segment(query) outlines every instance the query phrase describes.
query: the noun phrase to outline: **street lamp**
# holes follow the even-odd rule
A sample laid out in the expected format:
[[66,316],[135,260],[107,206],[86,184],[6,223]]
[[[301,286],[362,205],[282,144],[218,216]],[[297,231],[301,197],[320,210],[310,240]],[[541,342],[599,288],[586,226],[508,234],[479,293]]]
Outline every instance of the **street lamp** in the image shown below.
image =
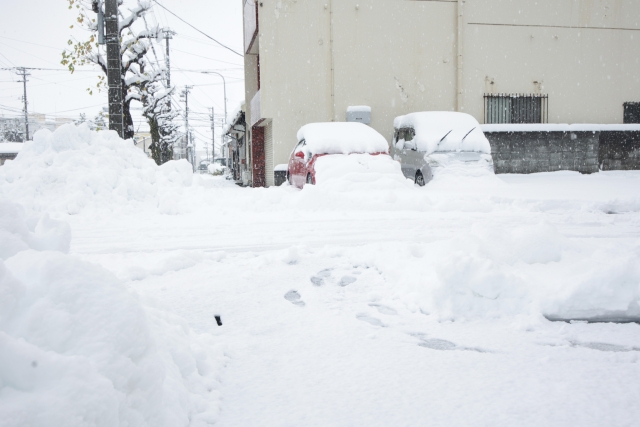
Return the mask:
[[224,124],[226,124],[227,116],[227,104],[226,85],[226,81],[225,77],[221,74],[217,72],[213,71],[203,71],[200,73],[207,74],[215,74],[219,76],[223,79],[224,93],[224,103],[225,113]]
[[[203,71],[200,73],[207,74],[215,74],[221,77],[223,81],[224,95],[224,113],[225,111],[224,119],[224,123],[226,126],[227,120],[227,105],[226,84],[226,80],[224,76],[220,73],[213,71]],[[213,142],[212,152],[215,153],[215,147],[215,143]],[[224,135],[221,135],[221,144],[223,144],[223,139]],[[213,116],[212,115],[212,120],[214,120]],[[212,123],[212,127],[213,129],[213,125]],[[221,149],[222,151],[222,147],[221,145]],[[215,158],[215,154],[213,155]]]

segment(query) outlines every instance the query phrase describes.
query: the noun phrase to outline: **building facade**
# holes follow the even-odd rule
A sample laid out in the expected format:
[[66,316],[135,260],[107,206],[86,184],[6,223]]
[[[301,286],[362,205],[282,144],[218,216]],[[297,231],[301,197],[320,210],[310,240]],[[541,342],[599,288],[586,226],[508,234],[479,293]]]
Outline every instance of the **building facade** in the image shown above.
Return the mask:
[[416,111],[437,110],[467,112],[481,123],[623,123],[627,117],[638,117],[640,96],[640,0],[539,0],[535,1],[483,0],[242,0],[244,5],[246,119],[248,130],[250,168],[255,186],[274,184],[274,166],[287,162],[299,128],[309,122],[345,121],[348,106],[365,105],[372,107],[371,126],[390,140],[394,117]]

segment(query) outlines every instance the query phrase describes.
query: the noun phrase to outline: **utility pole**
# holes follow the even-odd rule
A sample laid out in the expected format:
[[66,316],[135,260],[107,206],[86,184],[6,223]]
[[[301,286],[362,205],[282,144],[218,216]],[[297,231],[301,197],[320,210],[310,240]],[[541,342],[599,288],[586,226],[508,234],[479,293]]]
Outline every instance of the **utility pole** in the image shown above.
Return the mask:
[[191,162],[193,166],[195,162],[189,159],[189,146],[191,143],[191,134],[189,126],[189,110],[188,99],[190,91],[194,86],[185,86],[185,89],[182,91],[181,96],[185,103],[185,126],[187,139],[187,143],[185,147],[185,155],[187,156],[187,160]]
[[25,130],[25,135],[24,142],[29,141],[29,133],[28,112],[27,89],[26,82],[27,84],[27,78],[30,74],[28,73],[26,68],[22,67],[23,68],[17,68],[17,74],[22,76],[22,80],[24,91],[23,99],[24,105]]
[[163,33],[163,37],[166,43],[166,70],[167,88],[171,87],[170,63],[170,41],[176,33],[168,28],[164,28],[162,31]]
[[118,15],[118,0],[104,0],[105,8],[104,17],[106,30],[107,70],[109,110],[109,129],[116,131],[121,138],[124,138],[123,106],[122,79],[122,68],[120,50],[120,45]]
[[215,160],[215,121],[214,123],[215,118],[214,111],[214,107],[212,107],[211,110],[211,115],[210,117],[211,121],[212,141],[212,164]]

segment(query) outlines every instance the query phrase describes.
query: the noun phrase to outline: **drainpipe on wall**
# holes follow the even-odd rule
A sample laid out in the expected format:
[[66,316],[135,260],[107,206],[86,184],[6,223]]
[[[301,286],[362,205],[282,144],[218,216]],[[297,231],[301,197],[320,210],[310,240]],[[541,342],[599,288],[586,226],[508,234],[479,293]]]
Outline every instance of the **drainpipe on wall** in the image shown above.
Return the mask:
[[456,79],[457,79],[456,90],[456,111],[460,112],[464,109],[463,100],[463,48],[464,48],[463,44],[464,40],[463,35],[464,27],[463,12],[464,0],[458,0],[457,3],[457,66],[456,70],[457,74]]
[[331,122],[334,122],[336,118],[335,111],[335,90],[334,67],[334,50],[333,19],[333,15],[332,0],[329,0],[329,15],[330,37],[330,61],[331,73],[330,77],[331,103]]

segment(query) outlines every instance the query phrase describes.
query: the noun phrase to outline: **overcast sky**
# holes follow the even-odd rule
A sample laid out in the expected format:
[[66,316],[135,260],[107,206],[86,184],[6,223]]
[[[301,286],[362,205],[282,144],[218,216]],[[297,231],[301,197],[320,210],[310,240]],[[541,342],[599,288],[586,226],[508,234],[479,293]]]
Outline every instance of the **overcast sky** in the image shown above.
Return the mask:
[[[74,22],[78,12],[68,9],[68,0],[31,0],[25,1],[5,0],[0,18],[0,67],[7,68],[19,66],[54,69],[61,71],[34,70],[29,78],[28,89],[29,111],[48,114],[52,117],[77,117],[83,112],[90,116],[95,115],[106,103],[106,93],[89,95],[85,89],[95,85],[99,72],[91,67],[86,67],[72,75],[60,65],[61,53],[72,35],[80,39],[86,39],[86,34],[69,28]],[[178,33],[171,43],[172,82],[181,89],[185,85],[195,85],[190,100],[190,123],[194,125],[197,139],[211,138],[207,110],[214,106],[216,115],[222,117],[224,109],[222,81],[218,76],[193,72],[203,70],[217,70],[227,78],[227,94],[229,115],[242,99],[244,92],[242,58],[226,50],[155,5],[150,21],[156,21],[163,27],[169,27]],[[240,0],[158,0],[161,4],[203,32],[242,53],[242,4]],[[15,110],[22,110],[22,86],[14,72],[2,70],[0,74],[0,115],[8,116],[17,114]],[[136,113],[136,125],[144,130],[144,120]]]

